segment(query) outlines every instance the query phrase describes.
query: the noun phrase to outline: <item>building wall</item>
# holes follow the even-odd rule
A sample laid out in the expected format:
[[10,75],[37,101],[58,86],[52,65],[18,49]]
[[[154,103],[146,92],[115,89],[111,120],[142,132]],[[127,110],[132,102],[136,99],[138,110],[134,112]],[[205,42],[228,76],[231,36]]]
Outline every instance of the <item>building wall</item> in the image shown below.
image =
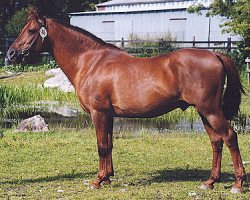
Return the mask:
[[219,25],[223,19],[217,16],[209,18],[205,16],[206,10],[202,11],[202,15],[192,14],[188,13],[185,9],[174,10],[165,10],[126,12],[91,12],[87,13],[71,14],[70,23],[75,26],[82,28],[91,32],[104,40],[120,40],[121,38],[130,39],[132,35],[147,39],[148,38],[159,38],[169,33],[178,40],[192,40],[194,36],[198,40],[208,40],[209,30],[209,23],[210,25],[210,40],[225,40],[231,36],[233,40],[240,39],[237,37],[233,37],[228,34],[222,34]]

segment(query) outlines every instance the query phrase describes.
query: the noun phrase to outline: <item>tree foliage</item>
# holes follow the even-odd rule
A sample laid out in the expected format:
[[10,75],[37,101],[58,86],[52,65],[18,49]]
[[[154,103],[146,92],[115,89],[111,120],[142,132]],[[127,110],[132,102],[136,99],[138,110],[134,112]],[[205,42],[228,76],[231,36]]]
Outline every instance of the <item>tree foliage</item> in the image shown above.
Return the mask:
[[196,4],[198,5],[194,4],[187,8],[187,11],[190,13],[198,13],[196,14],[201,15],[201,10],[205,8],[203,4],[201,3]]
[[211,6],[211,11],[213,15],[219,15],[227,18],[227,20],[221,25],[223,29],[224,32],[229,32],[241,36],[244,42],[243,47],[243,48],[247,53],[249,56],[250,48],[250,1],[248,0],[236,0],[238,1],[230,0],[214,0],[214,1]]
[[9,37],[17,37],[19,34],[21,30],[25,23],[26,15],[27,17],[26,10],[24,8],[19,11],[17,12],[16,13],[7,23],[5,28],[6,30],[6,35]]
[[222,24],[221,23],[222,31],[224,32],[233,33],[233,34],[241,36],[242,40],[243,41],[238,44],[238,47],[239,51],[236,51],[232,52],[231,56],[235,61],[242,71],[245,71],[245,58],[250,55],[250,1],[248,0],[214,0],[214,1],[211,5],[210,11],[212,15],[219,15],[224,17],[228,19]]
[[[207,12],[207,16],[212,15],[212,16],[217,15],[219,15],[226,18],[228,20],[226,20],[220,25],[222,28],[222,32],[224,32],[231,33],[235,35],[239,35],[242,39],[243,40],[238,46],[240,50],[245,56],[249,56],[250,52],[250,1],[248,0],[214,0],[210,7],[209,11]],[[201,14],[200,10],[205,8],[202,4],[197,4],[199,5],[194,5],[190,6],[187,10],[188,12],[193,13]]]
[[57,19],[65,22],[69,22],[69,18],[68,14],[71,12],[81,12],[95,10],[95,5],[99,3],[105,2],[108,0],[1,0],[0,5],[0,39],[7,35],[11,36],[15,36],[17,31],[20,30],[20,27],[27,16],[24,13],[24,8],[33,6],[38,8],[43,14]]

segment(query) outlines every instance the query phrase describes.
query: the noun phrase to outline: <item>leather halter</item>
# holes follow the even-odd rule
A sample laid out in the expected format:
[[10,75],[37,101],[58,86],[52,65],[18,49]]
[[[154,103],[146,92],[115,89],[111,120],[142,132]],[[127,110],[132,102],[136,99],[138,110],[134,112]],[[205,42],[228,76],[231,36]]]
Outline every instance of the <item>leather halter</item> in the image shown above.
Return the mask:
[[30,52],[30,50],[33,46],[33,45],[37,40],[39,37],[40,35],[42,39],[42,44],[44,41],[44,40],[47,36],[47,31],[45,23],[46,25],[46,19],[43,21],[39,21],[39,22],[41,25],[40,29],[36,36],[33,40],[29,45],[27,48],[23,49],[21,53],[24,57],[24,58],[28,56]]

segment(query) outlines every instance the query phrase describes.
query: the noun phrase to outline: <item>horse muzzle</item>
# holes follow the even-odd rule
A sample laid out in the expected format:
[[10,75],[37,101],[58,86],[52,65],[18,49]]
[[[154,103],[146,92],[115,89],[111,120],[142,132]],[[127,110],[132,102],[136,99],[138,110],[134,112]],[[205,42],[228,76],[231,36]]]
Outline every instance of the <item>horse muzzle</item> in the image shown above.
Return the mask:
[[[21,53],[23,52],[14,48],[10,48],[7,52],[7,58],[10,62],[15,63],[20,63],[22,60],[21,56],[22,56],[23,53]],[[28,51],[27,56],[29,53]],[[25,54],[26,56],[26,51]]]

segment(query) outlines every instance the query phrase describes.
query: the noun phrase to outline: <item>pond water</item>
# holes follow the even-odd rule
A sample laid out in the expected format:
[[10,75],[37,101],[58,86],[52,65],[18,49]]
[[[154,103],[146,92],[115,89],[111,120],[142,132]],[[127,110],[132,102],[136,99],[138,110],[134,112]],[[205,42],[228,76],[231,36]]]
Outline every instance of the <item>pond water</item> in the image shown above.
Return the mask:
[[[159,133],[165,133],[177,131],[186,132],[192,131],[197,132],[205,132],[205,130],[201,120],[195,113],[194,115],[180,114],[181,112],[171,117],[165,117],[161,118],[141,119],[115,118],[114,123],[114,132],[129,131],[137,132],[141,130],[146,130],[150,132]],[[16,124],[23,119],[34,116],[38,114],[42,116],[48,124],[50,129],[57,128],[68,128],[79,129],[86,128],[92,126],[91,120],[89,116],[73,108],[52,106],[54,108],[47,109],[43,109],[40,108],[27,111],[20,111],[12,117],[2,120],[2,127],[9,128]],[[250,133],[250,116],[248,116],[241,114],[237,120],[231,122],[235,130],[242,133]]]

